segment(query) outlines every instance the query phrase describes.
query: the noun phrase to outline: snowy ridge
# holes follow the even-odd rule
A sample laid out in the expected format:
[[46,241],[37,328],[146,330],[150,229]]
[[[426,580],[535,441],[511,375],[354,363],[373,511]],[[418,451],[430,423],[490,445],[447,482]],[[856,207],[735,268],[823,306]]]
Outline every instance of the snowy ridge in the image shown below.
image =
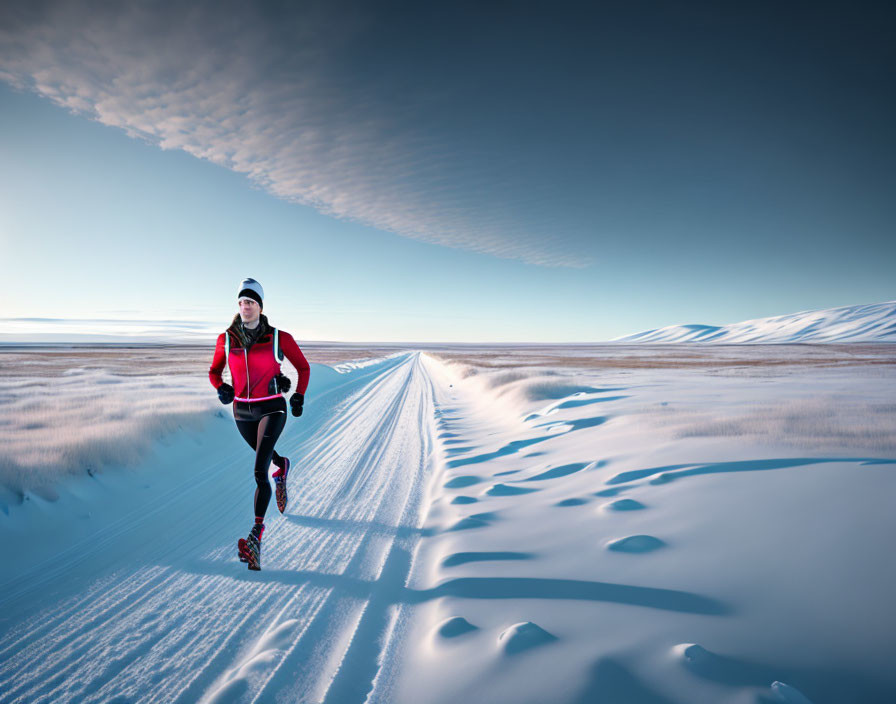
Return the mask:
[[858,305],[800,312],[791,314],[745,321],[724,326],[717,326],[694,324],[670,326],[616,338],[614,342],[674,343],[682,342],[743,343],[858,342],[896,342],[896,300],[881,303]]

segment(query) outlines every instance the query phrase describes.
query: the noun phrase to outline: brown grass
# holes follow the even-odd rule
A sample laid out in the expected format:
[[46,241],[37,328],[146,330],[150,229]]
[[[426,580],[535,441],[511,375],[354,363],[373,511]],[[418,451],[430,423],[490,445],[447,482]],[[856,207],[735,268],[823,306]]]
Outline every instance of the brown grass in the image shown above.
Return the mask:
[[749,367],[826,366],[863,365],[896,365],[896,345],[759,345],[700,347],[690,345],[598,346],[585,350],[570,347],[565,354],[557,354],[558,347],[548,352],[542,349],[521,347],[502,350],[461,351],[433,350],[428,353],[442,361],[465,364],[492,369],[515,369],[523,367],[554,367],[592,369],[693,369]]
[[[552,367],[594,369],[703,369],[707,368],[868,365],[896,365],[896,344],[750,345],[546,345],[369,345],[318,343],[301,343],[303,353],[310,362],[331,365],[347,361],[380,357],[402,350],[421,349],[440,360],[494,369],[517,369],[525,367]],[[123,376],[172,375],[206,375],[214,353],[214,345],[204,346],[169,345],[121,347],[93,346],[0,347],[0,378],[53,377],[73,368],[102,369]]]

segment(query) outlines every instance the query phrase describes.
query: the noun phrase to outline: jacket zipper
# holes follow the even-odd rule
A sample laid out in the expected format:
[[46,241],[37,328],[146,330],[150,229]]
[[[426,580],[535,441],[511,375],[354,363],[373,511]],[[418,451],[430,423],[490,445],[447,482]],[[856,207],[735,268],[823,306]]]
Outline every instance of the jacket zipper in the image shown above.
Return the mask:
[[246,383],[247,401],[251,408],[250,393],[251,388],[250,385],[249,373],[248,356],[249,350],[247,347],[244,352],[244,355],[246,363],[247,374]]

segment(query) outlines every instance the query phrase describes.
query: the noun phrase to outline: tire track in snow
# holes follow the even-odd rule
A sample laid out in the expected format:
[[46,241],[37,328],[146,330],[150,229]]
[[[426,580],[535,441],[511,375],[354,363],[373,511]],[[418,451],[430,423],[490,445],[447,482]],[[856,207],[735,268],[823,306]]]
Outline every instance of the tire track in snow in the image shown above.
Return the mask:
[[[380,575],[354,635],[351,645],[324,699],[325,704],[344,704],[365,702],[380,669],[380,658],[388,642],[400,608],[395,597],[406,586],[412,567],[412,557],[420,536],[420,530],[397,534],[390,545]],[[423,442],[417,455],[418,462],[399,524],[418,527],[422,520],[420,514],[433,444],[433,435],[431,421],[433,413],[433,397],[430,392],[427,404],[421,404],[418,413],[417,424],[420,429],[428,428],[429,432],[421,433]],[[423,374],[419,356],[416,361],[416,373]]]
[[[426,455],[420,419],[432,410],[420,379],[419,360],[416,355],[408,360],[406,375],[399,386],[394,382],[385,387],[382,381],[353,402],[355,426],[340,424],[342,437],[332,438],[345,454],[357,458],[347,465],[336,488],[311,498],[316,507],[329,510],[336,518],[364,528],[343,535],[351,556],[340,572],[347,578],[342,589],[332,589],[323,607],[295,641],[251,701],[268,702],[284,692],[302,692],[301,701],[321,701],[336,674],[347,670],[341,665],[353,659],[344,654],[353,650],[369,651],[369,645],[363,645],[366,629],[363,624],[366,608],[377,592],[383,589],[381,570],[397,535],[413,536],[418,522],[415,510],[409,513],[408,506],[416,507]],[[366,437],[358,453],[357,428],[362,423]],[[389,398],[388,412],[381,412],[381,398]],[[351,485],[359,490],[349,494],[345,489]],[[407,466],[416,467],[413,472],[404,471]]]

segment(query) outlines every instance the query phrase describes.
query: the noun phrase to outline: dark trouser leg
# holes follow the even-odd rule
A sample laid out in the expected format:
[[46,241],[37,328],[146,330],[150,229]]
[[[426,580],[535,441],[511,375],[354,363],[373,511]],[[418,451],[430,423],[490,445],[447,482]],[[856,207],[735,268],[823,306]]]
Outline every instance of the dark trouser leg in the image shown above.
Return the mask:
[[[243,421],[237,420],[236,424],[239,431],[242,436],[256,453],[256,462],[257,460],[258,427],[261,421]],[[258,501],[258,490],[256,487],[255,498],[256,505]]]
[[286,414],[281,412],[276,412],[265,416],[258,422],[255,470],[255,477],[257,486],[255,497],[255,516],[264,517],[272,494],[271,486],[268,477],[268,470],[271,463],[275,444],[286,424]]
[[[253,450],[256,450],[258,437],[257,428],[258,421],[251,422],[243,421],[236,421],[237,426],[241,434]],[[275,450],[272,455],[272,460],[278,467],[282,465],[282,458]]]
[[257,449],[257,432],[259,421],[236,420],[236,425],[241,435],[247,442],[254,451]]
[[271,496],[272,492],[268,476],[268,469],[271,463],[274,452],[273,448],[286,424],[286,413],[278,412],[263,417],[257,421],[235,421],[240,433],[247,442],[256,452],[254,471],[256,482],[256,489],[254,501],[255,515],[261,517],[265,515]]

